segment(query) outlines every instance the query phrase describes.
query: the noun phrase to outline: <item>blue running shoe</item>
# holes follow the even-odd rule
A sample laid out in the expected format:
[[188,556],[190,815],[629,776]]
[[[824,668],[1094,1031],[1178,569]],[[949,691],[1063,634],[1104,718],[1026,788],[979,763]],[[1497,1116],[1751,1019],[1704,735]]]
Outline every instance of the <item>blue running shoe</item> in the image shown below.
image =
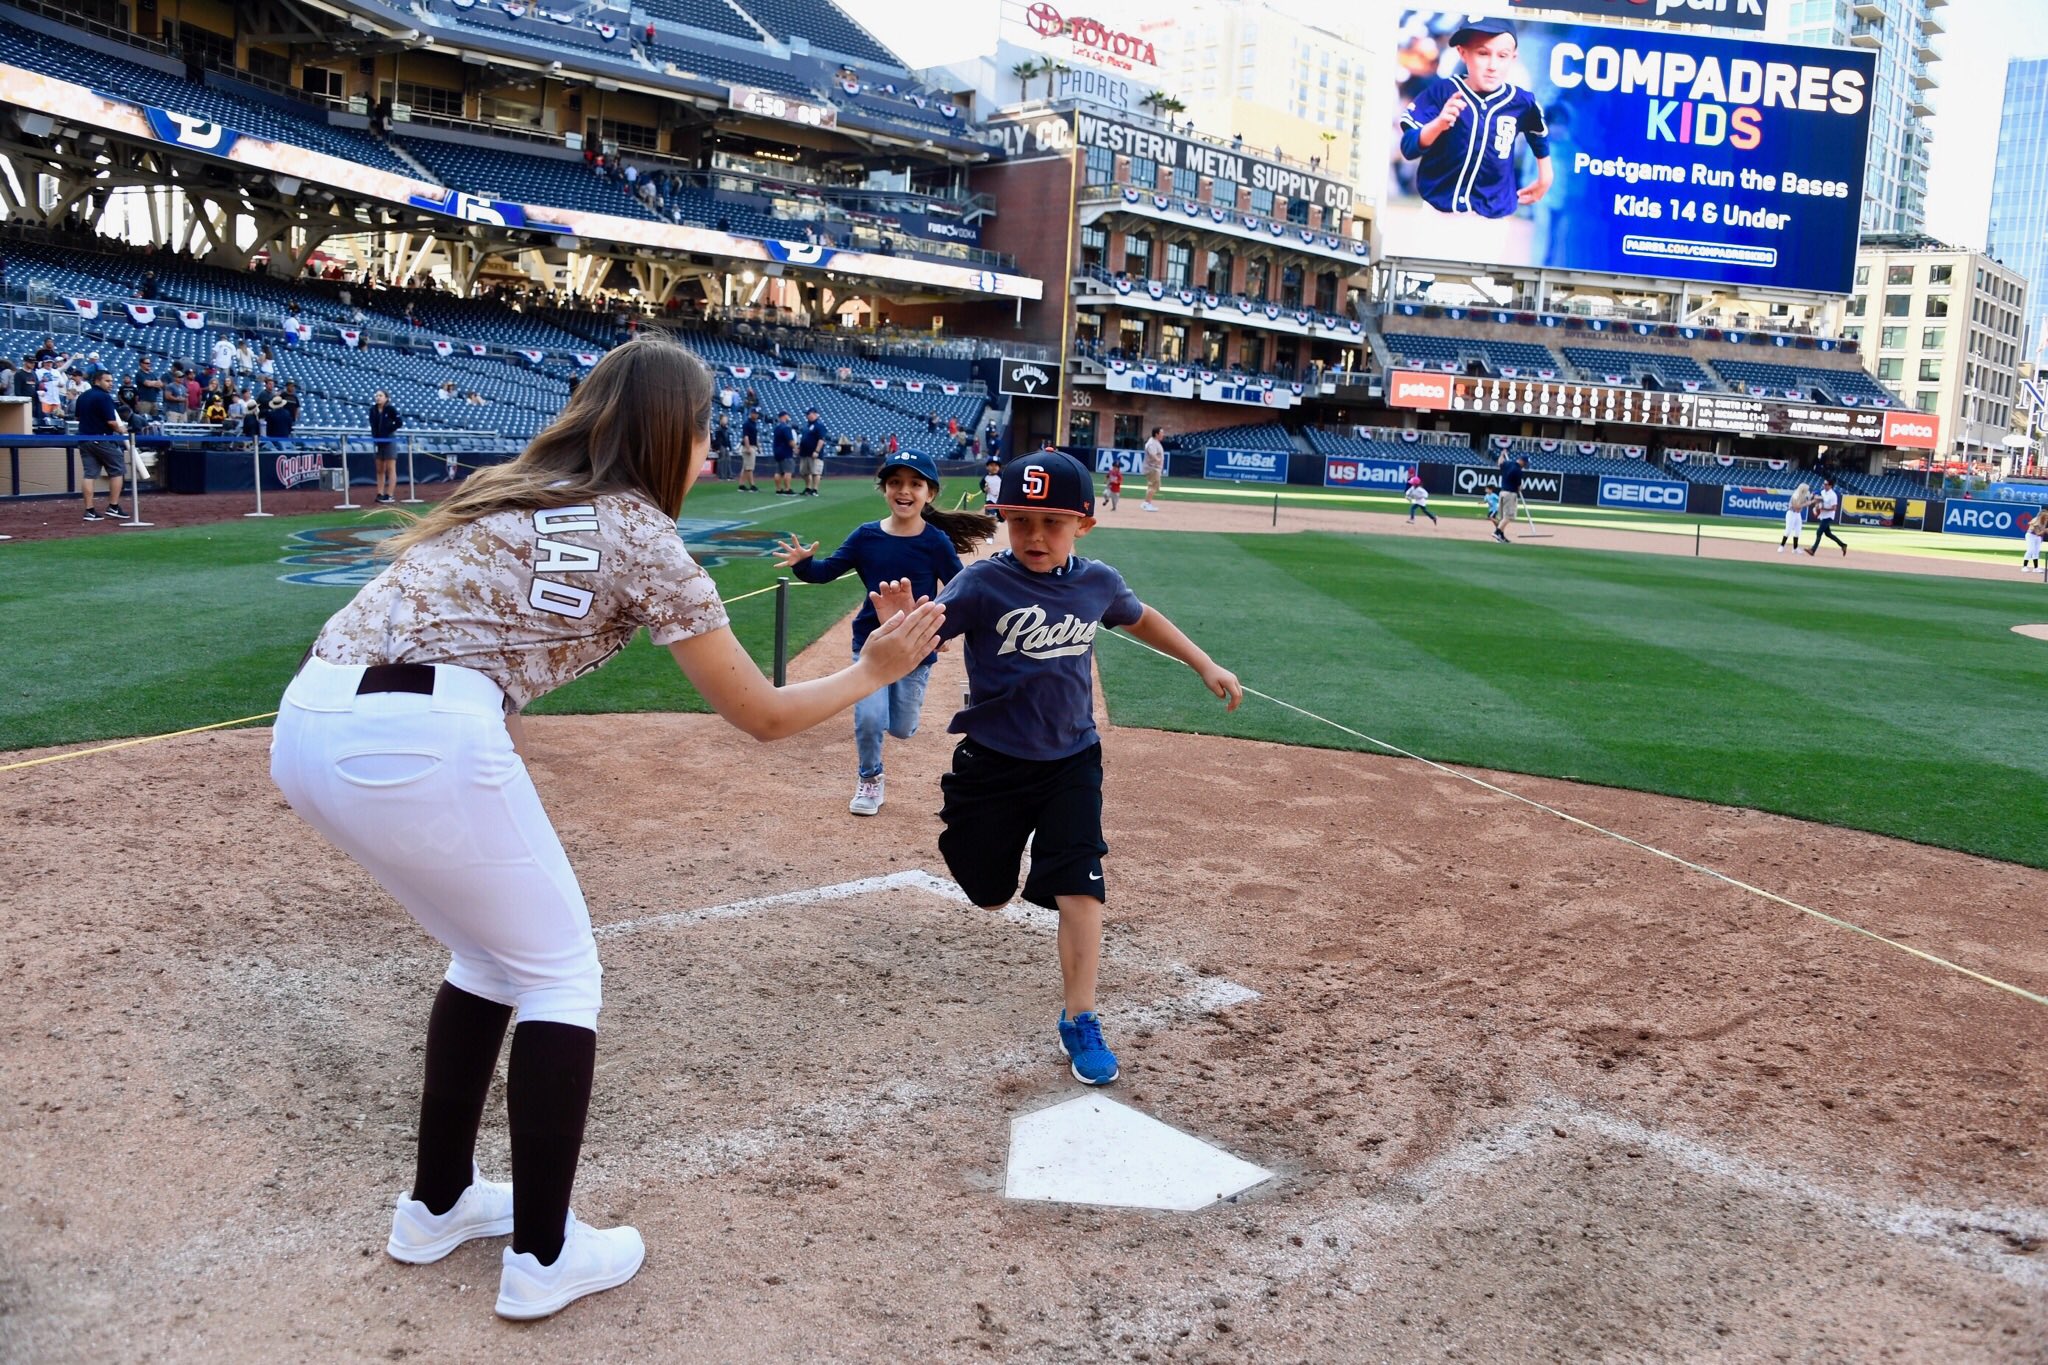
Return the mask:
[[1094,1011],[1084,1012],[1069,1020],[1063,1012],[1058,1024],[1062,1052],[1071,1060],[1071,1070],[1076,1079],[1087,1085],[1106,1085],[1117,1079],[1120,1073],[1117,1060],[1104,1041],[1098,1016]]

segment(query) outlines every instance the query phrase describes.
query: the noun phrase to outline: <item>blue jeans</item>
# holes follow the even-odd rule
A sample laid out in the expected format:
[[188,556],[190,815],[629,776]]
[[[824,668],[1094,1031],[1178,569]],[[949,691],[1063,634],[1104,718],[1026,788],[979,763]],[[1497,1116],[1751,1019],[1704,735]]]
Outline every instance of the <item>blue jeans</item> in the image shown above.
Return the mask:
[[883,742],[885,733],[906,741],[917,732],[931,665],[926,662],[905,677],[862,698],[853,708],[859,777],[863,780],[878,777],[883,773]]

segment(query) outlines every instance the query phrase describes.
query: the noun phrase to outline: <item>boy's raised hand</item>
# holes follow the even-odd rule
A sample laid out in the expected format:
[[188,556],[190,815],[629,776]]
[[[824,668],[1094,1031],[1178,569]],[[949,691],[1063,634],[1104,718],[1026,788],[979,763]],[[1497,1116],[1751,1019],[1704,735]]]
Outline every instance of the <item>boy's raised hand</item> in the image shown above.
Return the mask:
[[798,562],[811,558],[817,548],[817,541],[805,546],[792,532],[784,541],[778,541],[772,557],[779,566],[788,567]]
[[1214,695],[1226,701],[1226,712],[1235,711],[1242,701],[1243,691],[1241,684],[1233,672],[1212,663],[1198,672],[1203,683]]
[[1466,101],[1461,93],[1453,93],[1445,102],[1434,122],[1446,130],[1452,127],[1467,108]]

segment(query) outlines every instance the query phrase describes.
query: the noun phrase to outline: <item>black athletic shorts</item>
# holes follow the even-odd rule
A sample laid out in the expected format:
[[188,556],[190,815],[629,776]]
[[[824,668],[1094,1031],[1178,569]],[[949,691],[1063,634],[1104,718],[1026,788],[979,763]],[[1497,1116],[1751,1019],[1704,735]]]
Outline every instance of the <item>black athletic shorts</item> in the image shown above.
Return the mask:
[[940,850],[952,875],[976,906],[1007,905],[1017,888],[1027,838],[1031,840],[1031,866],[1022,891],[1027,902],[1057,909],[1056,897],[1065,894],[1107,899],[1101,859],[1107,851],[1101,828],[1103,770],[1099,743],[1065,759],[1042,761],[1019,759],[963,739],[955,747],[951,771],[942,778]]

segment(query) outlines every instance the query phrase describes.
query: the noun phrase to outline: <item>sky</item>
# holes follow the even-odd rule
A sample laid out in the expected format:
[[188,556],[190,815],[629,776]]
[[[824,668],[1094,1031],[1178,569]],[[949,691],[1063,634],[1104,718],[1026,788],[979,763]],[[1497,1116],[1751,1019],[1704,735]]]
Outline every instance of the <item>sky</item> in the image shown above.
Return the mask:
[[[1935,41],[1942,52],[1930,152],[1928,232],[1959,247],[1984,247],[2007,58],[2048,56],[2048,0],[1953,0],[1939,12],[1948,32]],[[914,67],[954,61],[993,50],[1002,0],[944,0],[945,24],[932,22],[938,7],[901,0],[838,0],[843,7]],[[1133,0],[1098,0],[1089,10],[1106,19],[1133,6]],[[1386,11],[1389,28],[1396,22],[1397,0],[1352,0],[1366,9]],[[1280,0],[1279,7],[1313,19],[1316,6],[1308,0]],[[1791,0],[1770,0],[1775,11]]]

